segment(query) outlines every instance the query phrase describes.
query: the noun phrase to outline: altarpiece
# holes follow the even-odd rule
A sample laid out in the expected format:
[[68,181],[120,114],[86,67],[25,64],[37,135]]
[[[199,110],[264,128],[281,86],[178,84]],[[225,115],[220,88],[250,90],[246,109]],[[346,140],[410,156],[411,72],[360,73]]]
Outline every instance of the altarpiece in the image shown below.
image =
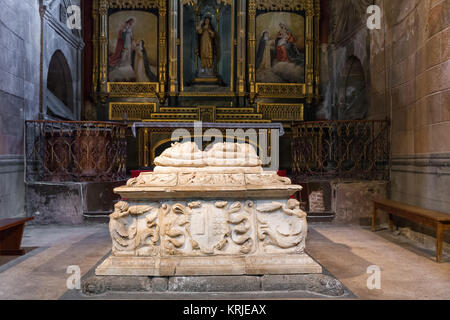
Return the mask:
[[[93,7],[94,33],[93,95],[106,120],[181,122],[197,121],[231,123],[253,123],[282,122],[287,128],[294,122],[308,120],[308,110],[319,97],[319,34],[320,0],[96,0]],[[141,130],[138,145],[140,159],[144,159],[144,150],[165,138],[164,134]]]

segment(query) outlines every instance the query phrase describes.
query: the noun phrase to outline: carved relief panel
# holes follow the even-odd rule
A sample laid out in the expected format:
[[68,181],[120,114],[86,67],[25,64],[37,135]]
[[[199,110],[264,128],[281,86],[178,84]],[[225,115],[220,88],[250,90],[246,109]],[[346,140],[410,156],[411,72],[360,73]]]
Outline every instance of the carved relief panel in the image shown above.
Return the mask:
[[279,253],[283,252],[296,253],[303,253],[305,246],[305,242],[307,234],[307,228],[306,213],[300,209],[300,204],[297,200],[289,199],[286,204],[278,202],[268,202],[258,203],[256,217],[258,229],[258,239],[262,247],[262,251],[266,253]]
[[306,214],[299,207],[298,201],[291,199],[286,202],[282,199],[280,202],[243,200],[239,201],[203,200],[187,202],[178,202],[150,203],[143,205],[136,205],[121,201],[115,205],[115,211],[111,214],[109,227],[113,245],[113,256],[198,256],[243,255],[280,253],[303,254],[307,232]]
[[164,255],[172,255],[195,256],[248,254],[255,250],[253,235],[254,230],[251,223],[252,215],[252,202],[245,203],[239,202],[229,203],[225,201],[196,201],[185,204],[180,203],[166,204],[162,204],[161,211],[163,224],[162,233],[162,243]]
[[159,210],[157,204],[151,204],[143,206],[131,206],[127,203],[122,201],[115,204],[115,210],[110,216],[110,220],[109,227],[113,245],[112,250],[113,255],[120,256],[152,256],[159,255],[160,243],[160,237],[159,224],[157,223]]

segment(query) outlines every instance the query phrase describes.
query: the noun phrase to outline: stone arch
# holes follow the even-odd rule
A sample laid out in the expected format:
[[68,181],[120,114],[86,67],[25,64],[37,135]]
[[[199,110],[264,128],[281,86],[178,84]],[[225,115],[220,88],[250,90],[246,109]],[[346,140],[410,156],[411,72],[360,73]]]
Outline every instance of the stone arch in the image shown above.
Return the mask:
[[74,98],[74,89],[72,73],[69,65],[65,56],[61,50],[56,50],[52,56],[48,67],[47,80],[47,90],[65,106],[67,110],[53,110],[56,109],[61,109],[62,106],[57,102],[49,103],[50,110],[47,109],[47,114],[54,113],[60,117],[65,118],[64,114],[68,112],[66,118],[71,118],[76,112],[76,108]]
[[347,60],[339,79],[340,86],[339,93],[339,99],[338,120],[359,120],[367,118],[368,108],[368,91],[367,74],[359,58],[352,54]]

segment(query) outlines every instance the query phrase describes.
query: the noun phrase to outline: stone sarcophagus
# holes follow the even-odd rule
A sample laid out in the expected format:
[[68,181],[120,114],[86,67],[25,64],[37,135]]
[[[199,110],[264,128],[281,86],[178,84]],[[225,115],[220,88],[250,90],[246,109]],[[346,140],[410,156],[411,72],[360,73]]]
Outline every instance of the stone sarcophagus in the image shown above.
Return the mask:
[[114,190],[126,200],[115,204],[115,210],[110,216],[109,228],[112,240],[112,253],[96,270],[97,275],[183,276],[192,275],[245,275],[321,273],[323,269],[305,253],[305,242],[307,235],[306,213],[301,210],[299,201],[289,198],[302,187],[294,184],[287,178],[281,177],[274,172],[264,172],[255,150],[249,144],[221,143],[215,144],[207,151],[200,151],[195,143],[176,143],[155,160],[157,166],[153,173],[142,173],[139,177],[129,180],[126,186]]

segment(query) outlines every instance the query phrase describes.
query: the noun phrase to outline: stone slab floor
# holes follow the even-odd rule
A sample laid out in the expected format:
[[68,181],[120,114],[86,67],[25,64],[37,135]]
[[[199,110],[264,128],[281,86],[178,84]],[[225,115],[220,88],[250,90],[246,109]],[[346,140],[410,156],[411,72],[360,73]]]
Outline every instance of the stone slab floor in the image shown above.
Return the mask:
[[[450,257],[445,254],[445,262],[440,264],[434,263],[434,250],[421,248],[418,244],[384,230],[374,233],[368,229],[357,226],[324,224],[310,224],[307,247],[310,254],[360,299],[450,299]],[[30,249],[26,255],[12,260],[0,260],[0,299],[58,299],[67,292],[66,281],[69,276],[66,272],[69,265],[79,265],[82,275],[86,273],[103,257],[110,251],[110,242],[107,224],[102,223],[75,227],[57,226],[28,226],[24,232],[23,246]],[[263,298],[299,298],[287,292],[281,296],[276,294],[260,296],[256,293],[226,294],[214,294],[214,298],[258,299]],[[381,270],[381,289],[368,290],[367,279],[371,276],[367,272],[367,267],[377,265]],[[205,295],[193,294],[188,298],[203,299]]]

